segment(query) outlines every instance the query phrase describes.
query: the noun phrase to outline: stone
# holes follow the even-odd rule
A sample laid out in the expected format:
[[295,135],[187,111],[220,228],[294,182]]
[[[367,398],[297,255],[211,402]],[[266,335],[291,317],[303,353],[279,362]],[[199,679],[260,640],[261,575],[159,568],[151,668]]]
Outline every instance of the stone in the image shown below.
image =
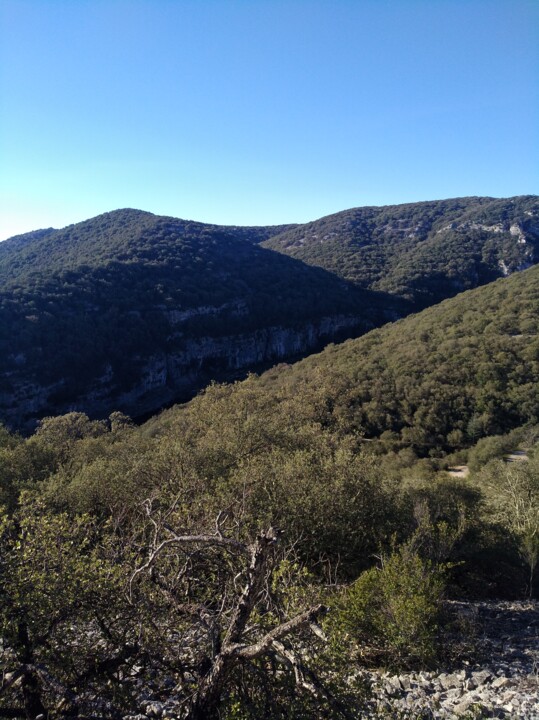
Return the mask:
[[459,716],[467,714],[472,706],[479,709],[480,706],[476,703],[470,698],[463,698],[458,704],[454,706],[453,710],[455,714]]
[[459,677],[455,674],[450,674],[442,673],[438,679],[441,685],[444,690],[449,690],[460,686],[460,681]]
[[400,675],[399,678],[398,677],[401,687],[405,690],[409,690],[411,686],[411,681],[409,676],[404,675]]
[[487,670],[481,670],[483,671],[473,672],[472,677],[473,681],[477,684],[477,686],[483,685],[487,683],[491,680],[493,676],[491,672]]
[[399,677],[394,676],[394,677],[388,677],[384,686],[386,694],[391,695],[398,695],[402,693],[404,688],[402,686]]

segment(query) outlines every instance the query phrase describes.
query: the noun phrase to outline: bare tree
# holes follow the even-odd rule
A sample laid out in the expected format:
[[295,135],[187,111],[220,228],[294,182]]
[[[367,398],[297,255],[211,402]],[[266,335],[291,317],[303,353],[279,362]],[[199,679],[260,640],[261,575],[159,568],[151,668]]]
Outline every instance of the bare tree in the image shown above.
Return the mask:
[[[177,617],[189,618],[182,631],[183,646],[176,649],[177,665],[187,669],[184,690],[184,717],[189,720],[210,720],[216,716],[232,672],[241,664],[249,663],[263,656],[271,656],[292,669],[297,684],[310,692],[322,692],[312,673],[306,673],[299,649],[284,644],[285,640],[307,629],[320,638],[322,632],[316,621],[327,611],[322,604],[312,605],[288,618],[275,605],[270,586],[270,582],[275,562],[275,549],[280,533],[273,528],[260,532],[252,542],[243,542],[225,534],[226,513],[219,513],[212,533],[180,533],[169,524],[170,513],[161,513],[149,499],[145,504],[145,513],[151,527],[151,536],[147,544],[145,559],[131,575],[130,596],[134,602],[137,583],[144,578],[155,584],[170,597]],[[196,586],[202,574],[207,574],[211,586],[217,573],[219,596],[203,594]],[[199,577],[193,577],[193,572],[198,572]]]
[[491,501],[497,514],[514,534],[518,541],[520,553],[529,570],[529,597],[533,596],[535,570],[539,561],[539,474],[536,462],[520,462],[506,463],[500,461],[487,466],[488,474],[486,478],[491,496]]

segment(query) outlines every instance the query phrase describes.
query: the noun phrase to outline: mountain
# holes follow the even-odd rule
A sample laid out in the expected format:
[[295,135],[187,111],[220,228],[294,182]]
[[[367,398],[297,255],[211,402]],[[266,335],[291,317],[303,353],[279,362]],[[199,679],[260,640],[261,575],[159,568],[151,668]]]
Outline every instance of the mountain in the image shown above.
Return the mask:
[[244,227],[208,225],[129,209],[114,211],[60,230],[38,230],[0,243],[0,421],[17,428],[31,428],[38,418],[77,409],[99,418],[117,409],[138,417],[189,397],[212,380],[229,380],[284,360],[293,360],[320,349],[329,342],[358,336],[373,328],[454,295],[535,263],[539,257],[539,199],[533,195],[509,199],[469,198],[350,210],[302,226]]
[[273,368],[260,378],[260,395],[271,394],[277,403],[300,397],[297,412],[317,418],[322,425],[337,427],[339,432],[382,441],[392,448],[413,447],[421,456],[471,445],[482,436],[505,433],[522,425],[539,423],[539,269],[537,265],[528,270],[463,293],[419,313],[372,331],[360,338],[334,345],[289,367]]
[[153,411],[178,398],[187,397],[212,379],[224,379],[240,372],[319,349],[330,340],[358,334],[398,315],[398,304],[381,293],[360,290],[325,271],[259,246],[261,241],[286,228],[241,228],[210,225],[157,216],[137,210],[118,210],[60,230],[37,231],[0,243],[0,420],[19,428],[44,415],[57,414],[75,408],[100,416],[117,408],[134,415]]
[[291,228],[263,242],[265,246],[327,270],[362,287],[391,293],[414,303],[418,310],[458,293],[527,267],[539,261],[539,199],[536,195],[504,199],[473,197],[381,207],[362,207],[337,213],[313,222]]
[[285,225],[269,227],[226,227],[181,220],[174,218],[158,216],[148,212],[131,209],[124,209],[103,214],[92,219],[57,230],[50,228],[19,235],[0,243],[0,279],[2,283],[40,273],[60,273],[70,269],[76,269],[87,264],[93,267],[103,265],[110,261],[130,262],[139,259],[156,259],[154,254],[158,251],[165,260],[172,251],[172,246],[177,239],[184,236],[193,239],[221,232],[227,236],[257,244],[281,232],[292,229],[294,225]]

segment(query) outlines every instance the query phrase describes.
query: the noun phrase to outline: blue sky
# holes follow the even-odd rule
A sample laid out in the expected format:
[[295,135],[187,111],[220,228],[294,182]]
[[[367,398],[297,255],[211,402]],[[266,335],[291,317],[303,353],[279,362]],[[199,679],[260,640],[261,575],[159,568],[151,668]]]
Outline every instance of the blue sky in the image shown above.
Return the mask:
[[529,0],[0,0],[0,239],[39,227],[60,227],[123,206],[207,222],[231,224],[270,224],[305,221],[354,206],[389,204],[467,195],[507,196],[539,193],[539,1]]

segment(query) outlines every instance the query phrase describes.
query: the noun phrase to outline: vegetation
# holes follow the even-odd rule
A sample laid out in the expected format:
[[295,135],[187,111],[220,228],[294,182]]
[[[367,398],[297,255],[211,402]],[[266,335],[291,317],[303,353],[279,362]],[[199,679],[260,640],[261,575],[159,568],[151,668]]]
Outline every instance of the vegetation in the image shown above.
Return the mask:
[[[138,426],[119,411],[97,421],[78,411],[42,419],[33,435],[24,438],[0,426],[0,716],[111,719],[139,713],[144,704],[167,700],[167,713],[183,720],[223,718],[238,720],[360,716],[367,694],[356,673],[359,666],[422,667],[450,661],[455,626],[445,599],[537,596],[539,452],[539,266],[476,289],[291,366],[284,365],[234,384],[211,386],[185,406],[176,406]],[[469,461],[469,478],[450,477],[448,467]],[[529,459],[510,463],[504,455],[520,447]]]
[[436,457],[441,453],[472,445],[481,437],[503,433],[525,424],[539,422],[539,269],[535,267],[524,272],[463,294],[413,316],[338,346],[330,346],[321,354],[312,356],[288,369],[274,369],[261,378],[263,385],[284,394],[317,395],[328,423],[352,428],[366,438],[377,440],[375,448],[407,451],[411,448],[417,455]]
[[444,588],[443,566],[439,567],[417,553],[412,538],[387,557],[382,557],[380,567],[374,567],[364,572],[350,587],[341,599],[342,607],[336,621],[338,642],[343,643],[339,633],[346,632],[353,644],[358,644],[360,661],[380,661],[402,667],[403,663],[416,662],[427,666],[435,660],[437,653],[437,640]]
[[[379,294],[351,289],[339,279],[326,272],[259,247],[257,241],[283,228],[229,228],[188,222],[132,210],[120,210],[61,230],[20,236],[0,244],[0,406],[3,416],[19,427],[27,420],[82,401],[82,409],[96,412],[104,383],[108,392],[102,403],[109,412],[126,406],[125,393],[144,384],[144,368],[153,357],[161,358],[163,367],[174,366],[173,358],[195,352],[190,345],[204,337],[209,344],[220,338],[243,336],[273,327],[297,329],[328,316],[351,315],[356,331],[380,324],[387,316],[388,302]],[[207,369],[197,356],[181,378],[171,368],[161,385],[161,396],[192,393],[209,379],[226,377],[227,363],[210,357]],[[230,339],[229,355],[236,356]],[[160,396],[151,409],[159,409]],[[259,353],[252,353],[254,366]],[[28,405],[25,419],[22,407]]]
[[362,287],[387,292],[413,302],[416,308],[423,308],[463,291],[491,281],[500,276],[528,266],[537,261],[539,246],[539,201],[535,195],[507,199],[499,199],[475,197],[383,207],[364,207],[345,211],[293,228],[265,241],[264,245],[316,266],[322,267]]
[[[4,679],[0,691],[2,715],[110,717],[136,711],[145,696],[159,701],[174,695],[176,716],[184,718],[257,717],[271,706],[272,718],[324,716],[349,717],[361,710],[365,690],[346,681],[355,666],[377,663],[400,667],[432,665],[448,652],[441,601],[449,594],[466,597],[475,586],[467,580],[482,575],[481,586],[507,593],[526,586],[521,537],[511,518],[498,515],[482,473],[468,486],[440,476],[426,482],[418,465],[404,471],[396,458],[380,459],[359,450],[355,438],[315,421],[312,413],[291,413],[289,425],[281,410],[256,397],[256,379],[234,386],[214,386],[187,407],[139,429],[117,415],[107,423],[95,423],[78,413],[43,421],[37,433],[27,440],[3,432],[3,488],[11,509],[3,513],[0,558],[0,614]],[[499,565],[496,527],[503,536],[510,576],[494,587],[485,554],[491,553]],[[503,483],[505,467],[487,469]],[[530,477],[536,478],[535,465],[530,465]]]
[[529,461],[506,463],[502,461],[493,461],[482,468],[478,476],[478,480],[488,493],[493,514],[511,531],[518,544],[519,551],[529,570],[529,595],[533,595],[535,571],[539,561],[539,457],[536,453]]
[[[350,337],[535,262],[538,251],[537,217],[539,210],[537,197],[526,196],[512,199],[469,198],[377,208],[358,208],[304,225],[250,228],[216,226],[152,215],[138,210],[118,210],[60,230],[42,230],[13,238],[0,244],[0,417],[13,427],[29,430],[41,416],[63,412],[75,406],[94,416],[104,416],[116,409],[142,415],[180,398],[186,399],[212,379],[227,380],[242,371],[257,369],[280,359],[293,359],[330,341]],[[265,334],[270,329],[285,328],[311,338],[284,343],[277,338],[274,347]],[[346,322],[320,325],[322,318],[346,316]],[[204,353],[200,349],[225,343],[219,351]]]

